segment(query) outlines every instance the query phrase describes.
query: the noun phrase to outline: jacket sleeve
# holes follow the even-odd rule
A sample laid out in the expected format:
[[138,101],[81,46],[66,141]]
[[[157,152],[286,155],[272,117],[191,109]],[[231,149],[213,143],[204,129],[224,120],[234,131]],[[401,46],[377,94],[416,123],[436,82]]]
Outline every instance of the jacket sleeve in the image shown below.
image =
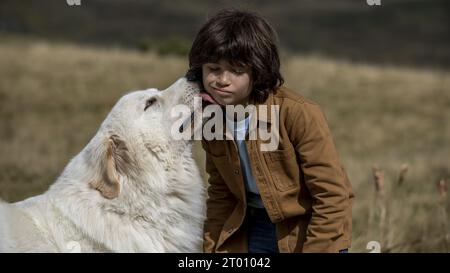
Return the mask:
[[224,224],[234,209],[235,203],[235,199],[216,167],[213,160],[207,144],[205,140],[202,140],[202,146],[206,153],[206,171],[209,175],[208,197],[206,202],[206,219],[204,227],[204,243],[203,245],[205,254],[215,252],[216,245],[218,241]]
[[344,234],[346,221],[351,220],[351,199],[353,195],[351,187],[341,163],[338,155],[325,117],[318,104],[308,101],[303,101],[296,105],[289,128],[290,138],[300,159],[300,168],[303,173],[306,185],[312,197],[312,214],[306,235],[306,240],[303,247],[303,252],[337,252],[342,248],[349,247],[345,244],[351,240],[346,238],[350,234]]

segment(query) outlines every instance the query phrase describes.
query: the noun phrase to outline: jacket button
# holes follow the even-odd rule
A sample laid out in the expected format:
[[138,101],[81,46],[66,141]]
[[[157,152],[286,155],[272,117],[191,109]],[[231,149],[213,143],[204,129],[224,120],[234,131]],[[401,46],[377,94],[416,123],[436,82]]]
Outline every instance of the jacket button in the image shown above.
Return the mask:
[[238,169],[235,169],[234,172],[236,175],[240,175],[238,174],[240,173]]

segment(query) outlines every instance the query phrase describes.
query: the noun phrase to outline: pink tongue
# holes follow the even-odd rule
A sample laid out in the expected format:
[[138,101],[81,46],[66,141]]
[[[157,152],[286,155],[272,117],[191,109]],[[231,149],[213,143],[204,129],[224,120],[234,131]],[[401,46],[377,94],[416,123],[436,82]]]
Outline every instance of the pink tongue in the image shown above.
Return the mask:
[[203,98],[201,99],[212,104],[218,104],[209,94],[205,92],[201,92],[200,95]]

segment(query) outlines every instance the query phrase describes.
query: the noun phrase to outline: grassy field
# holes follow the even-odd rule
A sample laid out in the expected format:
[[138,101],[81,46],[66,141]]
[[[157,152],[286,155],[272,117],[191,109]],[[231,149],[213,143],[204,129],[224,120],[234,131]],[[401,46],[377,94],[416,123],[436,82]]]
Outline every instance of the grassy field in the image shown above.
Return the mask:
[[[449,211],[449,198],[440,207],[436,186],[437,180],[450,178],[450,73],[446,71],[435,71],[396,67],[375,66],[336,61],[315,56],[283,56],[283,70],[286,80],[286,85],[321,104],[327,115],[338,149],[356,193],[354,211],[353,252],[368,252],[366,246],[369,241],[383,241],[385,250],[396,252],[450,252],[449,246],[445,241],[444,219],[450,216],[441,214],[444,207]],[[69,160],[85,146],[118,98],[128,91],[152,87],[164,89],[186,72],[187,62],[184,58],[121,50],[92,48],[17,39],[0,39],[0,198],[9,201],[16,201],[44,192],[57,177]],[[372,173],[374,164],[385,170],[386,186],[386,226],[381,232],[378,226],[380,216],[375,207],[375,190]],[[399,169],[404,162],[410,167],[402,186],[395,186]],[[196,155],[203,171],[203,154],[197,143]]]

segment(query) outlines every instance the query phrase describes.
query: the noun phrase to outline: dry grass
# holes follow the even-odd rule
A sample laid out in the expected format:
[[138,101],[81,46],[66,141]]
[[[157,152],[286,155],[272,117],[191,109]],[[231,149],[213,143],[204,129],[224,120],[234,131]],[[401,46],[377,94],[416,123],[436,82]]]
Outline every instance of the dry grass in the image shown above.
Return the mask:
[[[450,177],[449,157],[450,153],[450,73],[443,71],[427,71],[408,68],[382,67],[328,60],[319,57],[289,56],[282,61],[287,85],[321,104],[326,113],[339,151],[355,190],[353,251],[365,252],[368,241],[381,241],[381,234],[369,232],[369,217],[375,196],[371,168],[376,163],[384,171],[387,214],[385,218],[387,229],[382,240],[389,242],[392,252],[447,251],[442,226],[442,211],[448,212],[449,201],[440,202],[434,184],[441,179]],[[109,49],[82,48],[71,45],[58,45],[35,41],[5,40],[0,44],[0,155],[0,197],[9,201],[15,201],[44,192],[57,177],[69,160],[85,146],[117,99],[128,91],[151,87],[165,88],[186,71],[187,59]],[[399,168],[406,161],[410,167],[398,188]],[[203,168],[203,153],[197,144],[196,154]]]
[[[450,177],[450,165],[448,161],[450,153],[450,73],[443,71],[420,70],[396,67],[381,67],[322,59],[318,57],[290,58],[284,67],[287,83],[307,96],[319,102],[325,110],[339,151],[357,195],[354,210],[353,251],[365,251],[367,242],[372,240],[381,241],[383,236],[393,247],[390,251],[429,251],[434,252],[445,251],[439,211],[438,198],[434,184],[440,179]],[[386,198],[389,217],[387,217],[389,234],[370,234],[369,215],[376,198],[371,169],[376,164],[384,170]],[[406,162],[410,168],[400,188],[395,186],[399,173],[399,168]],[[449,206],[448,198],[444,206]]]

